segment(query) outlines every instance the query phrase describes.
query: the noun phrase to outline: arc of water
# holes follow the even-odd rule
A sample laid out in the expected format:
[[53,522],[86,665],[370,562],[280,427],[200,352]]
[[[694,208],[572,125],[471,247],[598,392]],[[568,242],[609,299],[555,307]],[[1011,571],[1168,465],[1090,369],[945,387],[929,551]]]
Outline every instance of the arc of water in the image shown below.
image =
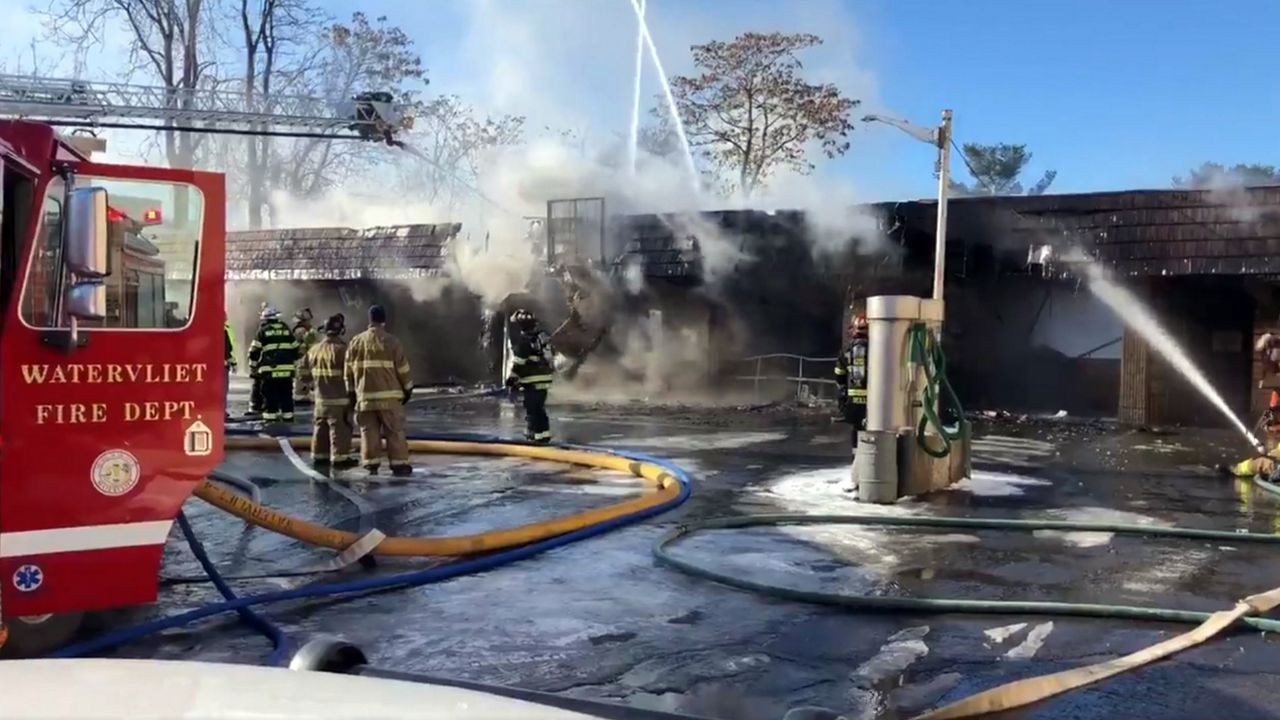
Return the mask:
[[[1090,289],[1125,322],[1127,326],[1135,331],[1215,407],[1244,437],[1251,446],[1261,454],[1267,450],[1234,413],[1221,395],[1181,346],[1148,308],[1130,291],[1111,279],[1097,263],[1086,259],[1084,263]],[[1077,257],[1085,257],[1082,252],[1077,251]]]
[[[638,25],[636,36],[636,46],[632,111],[630,119],[628,153],[627,157],[629,173],[634,176],[637,162],[639,125],[643,62],[645,45],[643,32]],[[643,18],[646,7],[645,0],[639,0],[639,11],[640,19],[639,23],[643,23]]]
[[647,24],[640,0],[630,0],[638,21],[639,30],[657,74],[676,132],[682,148],[691,183],[696,189],[698,175],[692,152],[669,82]]

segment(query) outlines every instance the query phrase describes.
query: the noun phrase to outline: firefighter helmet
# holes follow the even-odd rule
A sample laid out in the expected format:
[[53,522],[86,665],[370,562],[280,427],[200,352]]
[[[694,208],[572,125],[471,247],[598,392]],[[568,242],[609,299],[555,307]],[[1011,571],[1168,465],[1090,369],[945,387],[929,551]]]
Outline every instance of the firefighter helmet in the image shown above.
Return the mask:
[[345,331],[345,319],[341,314],[330,316],[326,321],[324,327],[325,334],[329,336],[341,336]]
[[298,322],[304,322],[308,323],[313,320],[313,315],[310,308],[303,308],[295,313],[294,320]]
[[511,315],[511,322],[523,330],[529,330],[536,326],[536,317],[532,312],[523,308],[521,308],[514,311]]
[[851,326],[855,332],[866,332],[868,328],[868,322],[866,316],[861,314],[856,315],[851,323]]
[[264,303],[261,311],[260,318],[261,320],[276,319],[279,317],[279,311],[268,304]]

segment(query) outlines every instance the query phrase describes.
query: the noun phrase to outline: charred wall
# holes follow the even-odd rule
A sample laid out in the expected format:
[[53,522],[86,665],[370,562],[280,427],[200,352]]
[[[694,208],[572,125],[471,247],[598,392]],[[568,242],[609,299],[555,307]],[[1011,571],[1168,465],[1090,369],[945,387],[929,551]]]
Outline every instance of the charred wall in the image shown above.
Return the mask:
[[444,285],[437,296],[427,298],[415,297],[414,288],[398,281],[362,280],[341,281],[327,280],[304,281],[290,280],[273,280],[268,283],[257,281],[234,281],[227,284],[228,315],[241,339],[241,353],[245,352],[257,326],[258,308],[262,302],[269,302],[280,310],[283,319],[292,324],[292,315],[303,307],[310,307],[318,324],[331,314],[344,313],[350,337],[366,328],[368,306],[382,304],[388,313],[388,329],[402,340],[413,368],[414,382],[419,385],[480,382],[490,379],[484,346],[485,320],[479,299],[464,288],[453,284]]

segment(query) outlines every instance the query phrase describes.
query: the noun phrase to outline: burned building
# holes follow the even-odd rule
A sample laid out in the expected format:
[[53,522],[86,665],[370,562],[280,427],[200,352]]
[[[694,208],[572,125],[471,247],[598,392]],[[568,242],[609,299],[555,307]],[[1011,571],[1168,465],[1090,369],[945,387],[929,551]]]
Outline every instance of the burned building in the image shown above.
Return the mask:
[[[1016,197],[956,198],[949,212],[944,337],[950,378],[967,407],[1118,417],[1128,423],[1218,425],[1224,420],[1088,290],[1070,268],[1054,262],[1067,247],[1081,248],[1142,298],[1241,417],[1260,412],[1269,391],[1258,387],[1263,371],[1250,349],[1260,333],[1280,331],[1280,258],[1280,186],[1231,192],[1167,190]],[[810,219],[800,212],[727,211],[692,214],[607,215],[602,199],[553,201],[529,239],[531,252],[544,257],[549,272],[533,279],[547,298],[565,289],[565,268],[587,269],[617,296],[608,303],[610,328],[596,364],[641,380],[660,358],[676,365],[663,375],[703,383],[733,380],[735,362],[746,356],[776,353],[827,359],[836,355],[851,307],[873,294],[928,295],[931,291],[936,202],[884,203],[860,209],[870,220],[835,243],[815,244]],[[229,300],[249,314],[266,298],[292,312],[282,294],[307,298],[316,314],[338,310],[357,315],[374,299],[389,305],[395,324],[412,337],[432,339],[418,350],[425,381],[493,379],[494,365],[479,339],[484,333],[481,304],[459,285],[429,282],[443,275],[457,224],[392,228],[299,230],[232,234],[228,246]],[[254,282],[272,280],[270,294]],[[549,311],[553,326],[565,316]]]
[[[1234,414],[1252,419],[1262,411],[1270,390],[1258,388],[1264,373],[1251,348],[1258,334],[1280,328],[1280,295],[1275,284],[1280,246],[1280,186],[1229,190],[1150,190],[1026,197],[964,198],[951,203],[948,235],[947,350],[956,365],[952,380],[973,405],[1047,411],[1058,409],[1118,417],[1123,423],[1216,426],[1225,422],[1220,413],[1082,286],[1081,279],[1051,259],[1069,247],[1078,247],[1116,277],[1146,305],[1222,395]],[[933,236],[935,203],[903,203],[894,207],[915,246]]]
[[[1132,424],[1220,425],[1225,420],[1071,273],[1052,259],[1070,247],[1080,247],[1145,302],[1240,417],[1256,417],[1268,399],[1261,366],[1250,350],[1258,334],[1280,330],[1280,294],[1276,290],[1280,245],[1280,186],[1236,191],[1166,190],[1013,197],[955,198],[950,205],[947,254],[945,342],[951,379],[968,407],[1117,417]],[[879,220],[880,238],[851,237],[838,255],[814,251],[802,213],[743,211],[702,214],[694,233],[671,218],[648,216],[615,219],[616,233],[629,238],[617,263],[639,265],[652,286],[664,284],[707,299],[739,324],[734,350],[741,355],[784,353],[813,356],[835,355],[850,305],[876,294],[928,295],[931,291],[936,202],[882,203],[866,209]],[[696,231],[720,244],[712,252],[732,255],[730,267],[709,278],[707,244]]]
[[[363,329],[368,306],[377,302],[387,308],[390,329],[404,339],[416,382],[421,385],[478,381],[483,365],[479,339],[483,331],[479,300],[447,279],[447,264],[460,228],[456,223],[365,228],[315,228],[251,231],[227,234],[227,311],[235,329],[244,339],[253,335],[261,302],[272,303],[287,322],[300,308],[309,307],[320,324],[326,316],[340,312],[346,316],[349,336]],[[431,342],[416,342],[412,338],[431,338]]]

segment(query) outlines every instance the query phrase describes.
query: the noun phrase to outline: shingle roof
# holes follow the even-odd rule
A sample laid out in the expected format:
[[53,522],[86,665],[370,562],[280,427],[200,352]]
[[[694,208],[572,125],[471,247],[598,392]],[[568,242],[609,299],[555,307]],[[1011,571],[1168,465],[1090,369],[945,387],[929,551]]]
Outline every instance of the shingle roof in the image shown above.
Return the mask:
[[226,245],[226,276],[228,280],[290,279],[295,280],[356,279],[394,279],[440,275],[444,273],[452,242],[462,228],[459,223],[375,227],[363,229],[343,228],[306,228],[250,231],[228,233]]
[[[1022,245],[1024,254],[1031,245],[1066,242],[1081,245],[1122,274],[1150,276],[1228,274],[1266,275],[1280,272],[1280,186],[1212,190],[1194,189],[1142,190],[1021,197],[958,198],[951,204],[949,241],[996,242],[1003,236],[1006,246]],[[910,215],[916,228],[931,231],[936,202],[899,203],[897,211]]]

